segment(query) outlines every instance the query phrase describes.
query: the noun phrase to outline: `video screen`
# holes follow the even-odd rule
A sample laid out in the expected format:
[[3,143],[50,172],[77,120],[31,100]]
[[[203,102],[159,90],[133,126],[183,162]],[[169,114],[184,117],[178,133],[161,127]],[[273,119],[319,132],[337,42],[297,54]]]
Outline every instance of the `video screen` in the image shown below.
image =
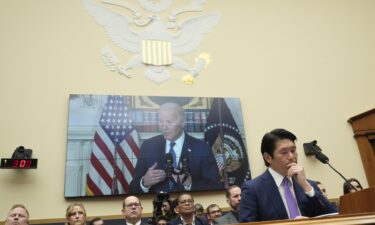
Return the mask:
[[65,184],[65,197],[104,196],[167,192],[190,192],[214,190],[222,190],[231,185],[237,185],[241,186],[244,181],[251,179],[250,167],[246,149],[245,134],[240,102],[239,98],[185,97],[98,95],[70,95]]

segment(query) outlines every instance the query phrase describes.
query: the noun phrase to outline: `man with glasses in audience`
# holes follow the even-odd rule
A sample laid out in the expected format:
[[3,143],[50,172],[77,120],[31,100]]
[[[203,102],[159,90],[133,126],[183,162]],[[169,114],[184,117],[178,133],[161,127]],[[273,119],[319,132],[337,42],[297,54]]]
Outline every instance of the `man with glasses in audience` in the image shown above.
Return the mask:
[[82,203],[73,203],[69,205],[66,210],[66,225],[85,225],[86,223],[86,211]]
[[177,206],[179,214],[179,217],[174,220],[171,221],[167,224],[172,225],[209,225],[207,222],[194,215],[195,208],[194,205],[194,201],[193,197],[189,194],[185,193],[181,193],[177,198],[178,205]]
[[125,219],[126,225],[147,225],[147,223],[142,222],[141,218],[142,214],[143,208],[141,204],[139,199],[135,196],[129,196],[124,199],[122,213],[123,214]]
[[5,221],[5,225],[28,225],[29,223],[29,213],[25,206],[21,204],[16,204],[14,205],[13,205],[7,215],[7,217]]

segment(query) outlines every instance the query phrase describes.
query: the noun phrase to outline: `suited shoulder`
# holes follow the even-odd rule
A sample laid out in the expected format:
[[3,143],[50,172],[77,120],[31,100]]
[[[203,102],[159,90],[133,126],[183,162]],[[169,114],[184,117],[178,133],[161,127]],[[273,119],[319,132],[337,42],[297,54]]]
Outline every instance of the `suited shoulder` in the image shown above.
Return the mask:
[[141,151],[146,151],[144,150],[152,149],[156,146],[163,145],[163,144],[165,140],[163,136],[162,135],[158,135],[153,137],[152,137],[144,141],[142,145],[141,146]]
[[239,223],[235,217],[233,216],[232,212],[229,212],[224,215],[216,219],[216,223],[214,224],[219,225],[230,224]]
[[210,153],[210,148],[208,144],[201,140],[194,137],[190,135],[186,134],[185,138],[185,142],[189,145],[187,146],[194,149],[200,149],[200,151],[198,152],[203,153],[205,149],[205,151],[209,151]]
[[147,145],[154,144],[160,142],[164,142],[165,139],[164,138],[162,135],[156,135],[156,136],[149,138],[143,142],[142,147],[143,145]]
[[254,178],[243,183],[243,184],[242,188],[257,187],[260,185],[264,185],[262,184],[267,181],[268,177],[270,176],[268,171],[265,171],[264,173]]

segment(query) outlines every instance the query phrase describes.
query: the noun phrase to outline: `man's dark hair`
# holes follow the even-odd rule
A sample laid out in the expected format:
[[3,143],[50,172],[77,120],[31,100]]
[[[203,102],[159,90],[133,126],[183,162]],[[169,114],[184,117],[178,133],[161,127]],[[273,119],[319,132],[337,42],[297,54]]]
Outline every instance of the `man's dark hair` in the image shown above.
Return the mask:
[[90,221],[89,225],[95,225],[93,224],[97,221],[99,221],[103,219],[100,217],[96,217],[94,218]]
[[[297,139],[295,135],[292,133],[284,129],[278,128],[279,129],[275,129],[270,132],[265,134],[263,137],[261,144],[261,149],[262,157],[264,153],[268,153],[273,159],[273,154],[275,149],[275,145],[277,141],[284,139],[288,139],[294,142]],[[265,160],[264,156],[263,159],[267,168],[269,165],[269,163]]]
[[168,223],[169,220],[168,217],[164,216],[160,216],[156,218],[155,223],[155,224],[159,224],[157,223],[161,220],[164,220]]
[[140,206],[141,204],[140,200],[137,196],[131,195],[127,196],[126,196],[123,201],[122,204],[123,209],[125,209],[126,205],[125,204],[125,200],[130,197],[136,197],[138,199]]
[[231,185],[233,186],[229,186],[226,190],[225,194],[227,199],[229,199],[230,195],[230,191],[234,188],[241,188],[237,185]]
[[180,201],[180,197],[184,195],[188,195],[192,197],[191,198],[194,200],[193,196],[189,193],[185,192],[182,193],[180,193],[176,198],[177,202],[177,206],[178,205]]

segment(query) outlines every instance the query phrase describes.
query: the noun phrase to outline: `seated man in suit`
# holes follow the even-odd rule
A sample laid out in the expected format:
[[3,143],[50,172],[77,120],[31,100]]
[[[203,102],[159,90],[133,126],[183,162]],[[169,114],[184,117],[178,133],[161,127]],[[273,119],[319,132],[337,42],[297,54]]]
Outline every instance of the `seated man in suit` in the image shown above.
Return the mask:
[[13,205],[7,215],[7,217],[4,224],[7,225],[16,225],[14,224],[21,225],[29,225],[29,213],[25,206],[21,204],[16,204],[14,205]]
[[248,181],[243,185],[240,206],[240,222],[261,221],[283,219],[292,219],[302,217],[310,217],[337,212],[336,208],[330,204],[322,194],[314,182],[306,178],[303,167],[297,162],[298,156],[295,143],[296,136],[287,130],[281,129],[277,129],[265,134],[262,140],[261,147],[261,151],[265,163],[268,168],[263,174],[252,180]]
[[[164,103],[159,110],[159,129],[162,134],[147,140],[142,144],[139,157],[135,169],[135,174],[130,186],[132,192],[140,193],[155,192],[163,191],[168,192],[198,190],[219,189],[223,188],[223,184],[219,180],[218,168],[211,149],[207,144],[185,133],[183,129],[185,125],[185,114],[183,108],[179,105],[175,103]],[[166,153],[171,157],[167,161]],[[165,171],[170,170],[169,175]]]
[[168,221],[168,225],[209,225],[207,221],[200,218],[194,214],[195,210],[193,197],[190,194],[186,193],[182,193],[176,198],[177,200],[177,210],[179,214],[179,217],[169,222]]
[[138,197],[134,196],[128,196],[124,199],[122,209],[122,213],[125,219],[125,225],[148,225],[148,223],[144,222],[141,220],[143,208],[140,201]]
[[239,219],[238,217],[241,198],[241,189],[238,185],[234,185],[229,187],[228,187],[226,191],[226,199],[231,209],[231,211],[230,211],[223,216],[216,219],[216,224],[220,225],[229,224],[235,224],[239,223]]

